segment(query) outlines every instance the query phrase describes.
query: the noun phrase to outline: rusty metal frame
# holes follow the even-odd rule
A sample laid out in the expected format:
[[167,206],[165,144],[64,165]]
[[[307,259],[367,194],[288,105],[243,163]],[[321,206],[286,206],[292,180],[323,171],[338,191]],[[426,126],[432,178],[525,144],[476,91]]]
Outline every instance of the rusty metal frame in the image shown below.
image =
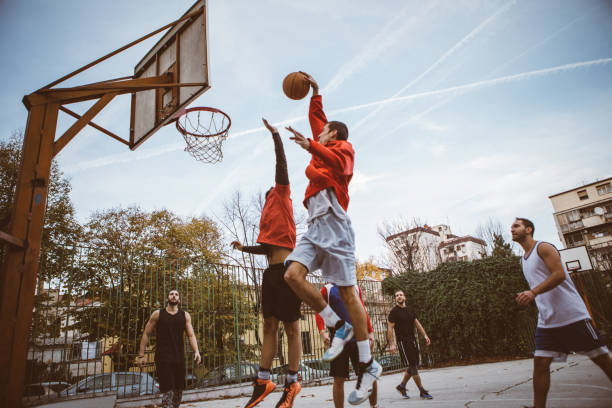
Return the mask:
[[[15,408],[21,406],[28,343],[34,303],[42,234],[52,160],[86,125],[90,125],[129,146],[126,141],[92,122],[93,118],[117,95],[159,88],[203,85],[175,83],[172,77],[164,76],[145,78],[124,77],[70,88],[51,88],[56,85],[141,42],[154,35],[205,12],[206,1],[202,7],[72,72],[29,95],[24,96],[23,103],[29,111],[22,151],[22,158],[8,232],[0,231],[0,241],[7,243],[4,261],[0,268],[0,321],[4,322],[0,340],[0,407]],[[58,115],[61,110],[78,119],[59,139],[55,140]],[[61,105],[98,99],[82,117]]]

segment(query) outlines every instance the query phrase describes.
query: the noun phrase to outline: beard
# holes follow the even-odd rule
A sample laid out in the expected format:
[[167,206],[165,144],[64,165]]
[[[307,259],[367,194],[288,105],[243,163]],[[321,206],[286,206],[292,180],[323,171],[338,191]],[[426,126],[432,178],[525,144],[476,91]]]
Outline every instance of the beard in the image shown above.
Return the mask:
[[179,304],[179,301],[174,301],[168,300],[168,304],[172,306],[175,306]]

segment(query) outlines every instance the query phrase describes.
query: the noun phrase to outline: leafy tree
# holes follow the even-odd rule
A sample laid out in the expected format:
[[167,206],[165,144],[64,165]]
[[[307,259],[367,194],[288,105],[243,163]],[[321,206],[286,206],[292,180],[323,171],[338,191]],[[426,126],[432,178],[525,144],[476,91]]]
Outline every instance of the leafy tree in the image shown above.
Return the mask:
[[[72,293],[79,294],[72,327],[90,341],[108,337],[116,344],[111,353],[116,370],[125,370],[132,365],[144,326],[153,310],[164,307],[168,291],[176,287],[181,293],[183,308],[191,313],[201,350],[223,350],[229,354],[236,349],[234,342],[255,323],[247,318],[233,323],[246,302],[239,278],[233,271],[217,264],[223,257],[222,236],[214,222],[204,217],[185,220],[166,210],[147,212],[135,206],[125,209],[116,208],[95,213],[85,227],[84,235],[90,247],[82,250],[68,283]],[[91,302],[93,307],[78,307],[80,300]]]
[[498,256],[505,257],[513,255],[514,243],[507,241],[508,235],[508,229],[503,226],[500,221],[494,218],[490,218],[484,223],[477,226],[476,235],[487,243],[487,251],[481,254],[483,257],[488,256]]
[[[44,220],[38,278],[38,288],[34,306],[37,311],[33,316],[33,322],[34,332],[40,335],[53,335],[53,321],[57,317],[52,313],[53,309],[48,294],[42,291],[44,282],[57,278],[65,279],[67,273],[71,270],[67,266],[72,252],[72,248],[80,239],[82,228],[76,220],[74,207],[70,197],[71,187],[70,180],[64,176],[57,162],[53,162],[51,168],[46,211]],[[15,195],[22,154],[23,132],[16,131],[6,140],[0,140],[0,230],[8,230]],[[0,263],[3,262],[4,244],[0,250]]]
[[371,258],[362,263],[363,262],[356,261],[356,270],[357,280],[362,280],[366,276],[370,276],[374,277],[379,280],[385,279],[387,275],[387,272],[376,265],[375,266],[374,260]]
[[511,245],[504,240],[503,236],[498,234],[493,234],[493,244],[491,256],[494,257],[508,258],[514,256]]

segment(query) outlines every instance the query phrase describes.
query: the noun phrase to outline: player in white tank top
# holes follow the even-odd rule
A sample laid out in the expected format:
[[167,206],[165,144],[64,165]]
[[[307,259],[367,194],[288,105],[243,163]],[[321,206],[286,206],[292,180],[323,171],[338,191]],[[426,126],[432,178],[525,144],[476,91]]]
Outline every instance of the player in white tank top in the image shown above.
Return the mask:
[[517,218],[511,227],[512,239],[520,244],[526,253],[521,258],[523,273],[531,289],[518,294],[516,300],[521,305],[526,306],[534,300],[539,313],[535,339],[536,349],[534,356],[533,386],[535,408],[544,408],[550,384],[550,365],[552,361],[564,361],[570,351],[580,352],[588,356],[601,368],[612,382],[612,359],[608,354],[608,350],[591,322],[589,313],[561,261],[559,251],[550,243],[534,241],[533,236],[534,226],[532,222],[524,218]]

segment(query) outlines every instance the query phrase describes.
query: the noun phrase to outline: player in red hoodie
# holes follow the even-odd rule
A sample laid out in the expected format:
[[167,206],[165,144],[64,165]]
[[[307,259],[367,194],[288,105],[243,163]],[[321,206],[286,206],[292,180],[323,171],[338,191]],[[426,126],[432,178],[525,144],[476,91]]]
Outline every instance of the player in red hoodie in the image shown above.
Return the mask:
[[264,333],[258,377],[255,381],[252,396],[244,408],[253,408],[277,387],[270,379],[270,369],[277,350],[279,321],[282,321],[287,335],[289,362],[288,366],[289,370],[281,399],[277,404],[277,408],[290,408],[301,388],[297,379],[301,350],[301,340],[299,328],[300,309],[301,301],[283,279],[285,271],[284,261],[295,246],[296,233],[287,167],[283,144],[277,129],[263,119],[264,124],[272,135],[275,147],[276,163],[275,186],[268,191],[260,220],[260,230],[256,246],[244,246],[238,241],[231,242],[234,248],[246,253],[266,255],[269,267],[264,271],[262,285],[262,305],[264,320]]
[[[345,344],[355,337],[359,354],[358,378],[355,390],[351,392],[348,399],[351,404],[359,404],[365,401],[373,390],[373,383],[381,376],[382,368],[371,356],[367,327],[366,313],[354,289],[356,282],[354,234],[349,217],[346,212],[349,202],[348,186],[353,174],[354,150],[348,140],[348,129],[344,123],[335,121],[328,122],[322,107],[322,99],[318,92],[318,84],[310,75],[305,74],[313,91],[309,112],[309,117],[313,139],[308,139],[290,127],[286,129],[294,134],[291,139],[313,156],[305,172],[309,180],[305,195],[304,204],[308,211],[308,229],[285,262],[288,266],[285,279],[294,292],[323,318],[327,326],[336,330],[330,347],[325,353],[323,360],[331,361],[341,354]],[[338,286],[341,297],[350,317],[352,324],[341,319],[325,301],[317,289],[306,280],[307,272],[320,269],[324,279]]]

